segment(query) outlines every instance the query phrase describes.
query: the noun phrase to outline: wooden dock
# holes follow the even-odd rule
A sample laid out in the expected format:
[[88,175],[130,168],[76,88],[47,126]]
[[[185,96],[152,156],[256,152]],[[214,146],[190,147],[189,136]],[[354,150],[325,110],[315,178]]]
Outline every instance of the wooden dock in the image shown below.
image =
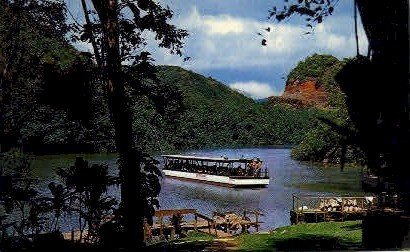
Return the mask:
[[183,230],[183,232],[187,232],[193,230],[198,232],[202,232],[214,235],[219,238],[226,238],[238,233],[249,232],[249,228],[254,228],[258,233],[260,224],[259,217],[262,213],[255,211],[244,210],[243,214],[241,215],[231,212],[224,213],[214,212],[212,218],[199,213],[196,209],[172,209],[168,210],[160,210],[156,211],[154,216],[155,220],[154,224],[151,226],[146,223],[144,228],[146,241],[150,240],[155,236],[160,237],[161,240],[165,237],[174,238],[176,234],[176,225],[165,221],[166,216],[169,220],[173,216],[180,216],[193,215],[193,220],[187,221],[181,221],[179,229]]
[[[190,231],[202,232],[213,235],[219,238],[227,238],[239,233],[250,232],[251,227],[258,233],[261,222],[258,218],[263,214],[257,211],[244,210],[242,214],[238,214],[233,212],[228,212],[224,213],[214,212],[211,218],[200,213],[195,209],[166,209],[155,211],[153,225],[149,225],[145,220],[144,227],[144,239],[146,243],[154,240],[175,239],[179,234],[177,233],[186,233]],[[82,234],[77,230],[63,234],[64,239],[83,242],[91,242],[87,229],[85,229]],[[172,218],[179,218],[179,223],[172,223]],[[191,214],[191,218],[187,220],[183,218]],[[113,218],[107,218],[108,222]]]
[[299,196],[293,195],[293,207],[290,213],[291,224],[297,224],[302,222],[306,223],[319,222],[334,221],[357,220],[362,219],[364,214],[371,206],[375,204],[375,198],[371,196],[365,197],[328,196],[327,197],[319,196],[313,196],[309,195]]

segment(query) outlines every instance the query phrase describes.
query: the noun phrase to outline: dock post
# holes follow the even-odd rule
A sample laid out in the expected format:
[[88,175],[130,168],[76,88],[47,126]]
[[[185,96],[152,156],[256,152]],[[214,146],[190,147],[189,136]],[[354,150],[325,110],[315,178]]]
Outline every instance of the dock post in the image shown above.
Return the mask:
[[256,222],[256,231],[258,234],[259,230],[259,220],[258,222],[259,218],[258,219],[259,215],[259,214],[255,212]]
[[176,231],[175,233],[175,227],[172,227],[171,230],[170,238],[173,239],[174,239]]
[[161,215],[160,218],[160,237],[163,238],[163,215]]

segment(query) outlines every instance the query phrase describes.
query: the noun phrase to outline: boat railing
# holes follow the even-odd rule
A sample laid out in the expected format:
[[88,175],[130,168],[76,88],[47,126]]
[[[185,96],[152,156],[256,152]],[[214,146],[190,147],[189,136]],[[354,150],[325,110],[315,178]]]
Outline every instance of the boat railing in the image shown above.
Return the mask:
[[269,171],[267,167],[264,167],[264,177],[267,178],[269,177]]
[[170,164],[166,164],[165,169],[173,170],[176,171],[189,172],[207,174],[213,175],[228,176],[252,177],[257,178],[269,178],[269,172],[267,167],[257,169],[245,167],[243,168],[239,166],[235,168],[233,167],[216,166],[216,165],[211,166],[201,165],[197,165],[177,163]]

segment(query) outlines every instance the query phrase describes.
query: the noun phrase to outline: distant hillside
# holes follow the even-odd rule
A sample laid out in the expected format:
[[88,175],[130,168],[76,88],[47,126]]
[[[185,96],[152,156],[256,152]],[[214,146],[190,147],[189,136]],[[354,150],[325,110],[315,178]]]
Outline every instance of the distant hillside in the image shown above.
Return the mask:
[[182,91],[183,95],[183,102],[185,109],[171,133],[174,134],[173,143],[177,149],[226,146],[249,145],[256,145],[265,144],[270,142],[263,134],[267,128],[266,117],[264,109],[253,100],[217,81],[179,67],[169,66],[160,66],[158,75],[162,83]]
[[254,100],[258,103],[266,103],[268,100],[268,98],[262,98],[260,99],[259,99]]
[[[174,66],[158,66],[157,76],[167,96],[181,94],[180,100],[181,108],[178,103],[167,104],[161,114],[158,109],[145,94],[129,90],[129,106],[133,114],[133,125],[137,144],[149,152],[168,152],[178,150],[221,147],[258,146],[265,145],[298,144],[313,125],[316,111],[309,109],[295,109],[282,106],[267,108],[265,102],[256,101],[211,78]],[[97,82],[91,81],[93,66],[87,55],[83,56],[70,47],[64,48],[55,52],[73,55],[65,71],[54,71],[45,75],[45,71],[39,71],[33,80],[28,75],[22,83],[22,90],[27,90],[27,99],[20,100],[17,106],[10,107],[8,114],[22,115],[18,122],[10,125],[8,130],[4,135],[9,134],[7,147],[17,146],[17,139],[21,138],[26,151],[37,153],[94,152],[110,152],[115,151],[114,131],[111,123],[103,87]],[[33,98],[31,83],[36,80],[35,90],[38,95]],[[64,63],[56,56],[56,65]],[[132,69],[128,68],[126,72],[132,76]],[[127,78],[128,84],[132,85],[132,78]],[[154,96],[158,90],[150,90]],[[21,108],[27,108],[28,114]],[[159,102],[163,102],[158,95]]]
[[[151,129],[158,137],[154,139],[152,133],[143,138],[147,140],[146,145],[158,144],[151,148],[163,150],[216,147],[249,146],[284,144],[296,144],[300,142],[314,121],[314,111],[307,109],[297,110],[280,106],[273,109],[267,109],[266,104],[257,102],[215,80],[182,68],[173,66],[159,66],[158,71],[158,76],[162,84],[182,92],[184,109],[180,115],[175,121],[168,123],[163,123]],[[147,125],[154,119],[143,116],[138,119],[140,125]],[[141,132],[150,132],[144,128]]]
[[211,105],[217,103],[220,105],[244,103],[247,105],[256,104],[253,100],[223,84],[209,77],[208,78],[199,74],[182,68],[177,66],[158,66],[158,76],[163,84],[180,89],[184,95],[184,103],[188,106],[195,106],[199,104],[206,105]]

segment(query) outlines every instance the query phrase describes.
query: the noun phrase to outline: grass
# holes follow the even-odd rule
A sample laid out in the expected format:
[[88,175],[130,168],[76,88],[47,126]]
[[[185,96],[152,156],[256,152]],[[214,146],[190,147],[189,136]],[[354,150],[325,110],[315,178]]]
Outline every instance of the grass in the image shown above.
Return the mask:
[[319,250],[333,250],[356,249],[361,248],[362,236],[361,221],[348,221],[344,222],[329,222],[301,224],[279,228],[269,233],[251,234],[244,234],[234,237],[233,240],[225,241],[222,239],[217,239],[212,235],[196,232],[190,232],[186,238],[154,244],[147,249],[150,251],[200,251],[210,249],[213,251],[226,250],[241,251],[274,251],[279,250],[283,251],[308,250],[314,251]]
[[329,192],[340,193],[359,194],[362,192],[361,183],[361,169],[357,167],[351,167],[345,168],[343,172],[339,168],[335,167],[319,167],[320,171],[323,176],[323,180],[312,183],[307,183],[293,184],[293,186],[304,190],[319,192]]
[[199,232],[189,232],[186,237],[180,239],[176,239],[167,241],[162,241],[154,243],[148,246],[145,250],[148,251],[201,251],[207,247],[211,247],[214,239],[217,238],[213,235]]
[[188,242],[201,240],[202,241],[211,241],[216,238],[215,236],[210,234],[199,232],[189,232],[186,237],[185,237],[180,240],[183,241]]
[[248,251],[263,251],[286,250],[334,250],[360,248],[362,240],[361,235],[361,221],[348,221],[346,222],[334,222],[312,223],[302,224],[279,228],[271,233],[265,234],[247,234],[238,236],[235,240],[237,245],[237,250]]
[[304,183],[306,184],[301,184],[297,186],[297,188],[305,190],[317,192],[317,191],[322,192],[347,193],[350,195],[362,194],[362,191],[356,185],[352,185],[340,183]]

